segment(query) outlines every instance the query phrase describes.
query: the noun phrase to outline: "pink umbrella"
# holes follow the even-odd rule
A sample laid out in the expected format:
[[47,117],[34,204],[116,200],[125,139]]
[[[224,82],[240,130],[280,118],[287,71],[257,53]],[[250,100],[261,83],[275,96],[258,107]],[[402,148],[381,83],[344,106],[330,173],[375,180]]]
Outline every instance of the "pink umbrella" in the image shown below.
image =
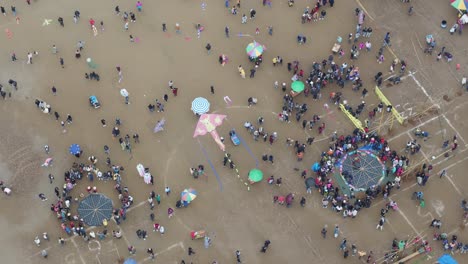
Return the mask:
[[225,145],[222,143],[220,138],[216,130],[216,127],[221,125],[225,117],[226,119],[226,115],[214,114],[202,114],[200,117],[195,130],[194,133],[194,138],[201,135],[205,135],[209,132],[222,151],[225,151]]

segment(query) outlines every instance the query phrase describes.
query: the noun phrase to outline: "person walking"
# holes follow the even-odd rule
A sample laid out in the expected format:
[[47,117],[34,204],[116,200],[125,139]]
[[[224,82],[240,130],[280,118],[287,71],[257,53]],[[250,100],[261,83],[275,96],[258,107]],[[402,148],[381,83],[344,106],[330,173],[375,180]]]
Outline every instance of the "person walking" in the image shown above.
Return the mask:
[[237,263],[239,264],[242,263],[241,259],[240,255],[241,257],[241,254],[239,250],[236,250],[235,254],[236,254]]
[[174,212],[175,211],[171,208],[168,208],[168,217],[171,218],[173,216]]
[[440,176],[441,179],[443,177],[446,176],[446,169],[443,169],[439,176]]
[[54,179],[54,176],[51,174],[48,175],[48,176],[50,184],[52,184]]
[[266,252],[268,248],[271,243],[271,242],[270,240],[266,240],[265,242],[264,240],[264,244],[261,249],[260,252],[265,253],[266,253]]
[[379,221],[378,226],[377,224],[376,229],[380,229],[381,232],[383,230],[383,226],[385,222],[385,217],[382,216]]
[[339,248],[341,249],[339,250],[345,250],[347,246],[346,243],[347,245],[347,240],[345,237],[340,244]]
[[322,228],[321,233],[322,236],[325,240],[327,233],[327,225],[326,225]]
[[339,235],[340,229],[338,225],[335,225],[334,234],[334,238],[337,238]]
[[157,193],[156,198],[157,204],[160,205],[161,201],[161,196],[158,194]]

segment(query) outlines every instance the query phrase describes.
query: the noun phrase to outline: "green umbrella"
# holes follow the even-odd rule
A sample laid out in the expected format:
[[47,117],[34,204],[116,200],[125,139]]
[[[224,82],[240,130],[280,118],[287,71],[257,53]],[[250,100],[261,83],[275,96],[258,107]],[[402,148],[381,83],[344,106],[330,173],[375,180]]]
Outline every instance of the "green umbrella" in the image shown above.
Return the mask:
[[263,178],[263,172],[261,170],[257,169],[252,169],[249,173],[248,177],[251,182],[258,182],[262,180]]
[[305,87],[304,83],[301,81],[294,81],[291,85],[292,90],[297,93],[299,93],[303,91],[304,91]]

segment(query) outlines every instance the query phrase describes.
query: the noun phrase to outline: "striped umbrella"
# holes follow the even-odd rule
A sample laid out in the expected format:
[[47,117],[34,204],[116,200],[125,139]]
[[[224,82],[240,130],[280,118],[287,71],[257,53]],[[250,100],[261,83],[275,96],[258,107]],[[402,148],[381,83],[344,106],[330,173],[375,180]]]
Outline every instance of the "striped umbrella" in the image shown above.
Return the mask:
[[264,48],[261,44],[254,41],[254,42],[251,43],[247,45],[246,50],[247,54],[252,58],[256,58],[263,54]]
[[197,97],[192,101],[191,110],[196,114],[204,114],[208,112],[210,108],[210,104],[208,100],[205,98],[201,97]]
[[195,189],[191,188],[187,189],[185,189],[181,194],[181,200],[184,202],[190,203],[192,201],[197,197],[197,191]]
[[468,2],[468,0],[451,0],[451,5],[458,10],[467,10]]

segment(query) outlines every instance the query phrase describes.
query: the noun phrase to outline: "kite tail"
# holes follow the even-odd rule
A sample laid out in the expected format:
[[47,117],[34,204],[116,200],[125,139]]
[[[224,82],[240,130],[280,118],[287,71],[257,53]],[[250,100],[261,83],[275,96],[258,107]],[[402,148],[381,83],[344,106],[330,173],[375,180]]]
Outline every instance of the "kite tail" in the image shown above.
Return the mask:
[[215,168],[213,164],[209,158],[207,153],[206,151],[199,140],[197,138],[197,140],[199,144],[200,148],[202,151],[210,166],[213,171],[214,175],[215,175],[219,185],[221,191],[223,191],[223,188],[222,183],[220,177]]

